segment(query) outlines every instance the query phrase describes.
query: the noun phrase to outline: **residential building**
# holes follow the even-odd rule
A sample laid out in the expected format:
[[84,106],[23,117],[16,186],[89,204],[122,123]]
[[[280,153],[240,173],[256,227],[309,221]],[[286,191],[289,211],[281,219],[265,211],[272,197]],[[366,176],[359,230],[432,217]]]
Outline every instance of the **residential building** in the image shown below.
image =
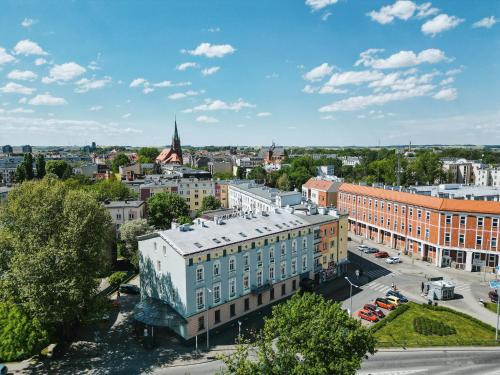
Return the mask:
[[302,196],[300,192],[296,191],[282,191],[278,189],[272,188],[252,182],[247,183],[233,184],[229,184],[229,208],[235,208],[244,211],[251,211],[255,212],[270,211],[277,207],[283,207],[297,205],[301,204],[302,200]]
[[140,219],[146,218],[146,206],[144,201],[130,200],[125,200],[123,201],[105,201],[103,204],[104,206],[110,214],[111,217],[117,231],[125,222]]
[[419,186],[412,186],[407,188],[391,187],[385,187],[388,189],[394,189],[417,194],[452,199],[477,200],[496,201],[500,201],[500,188],[497,187],[453,184],[439,184],[441,185]]
[[171,148],[167,148],[161,151],[161,153],[156,157],[156,162],[160,164],[178,164],[183,165],[182,151],[180,139],[178,132],[177,124],[175,120],[174,134],[172,138]]
[[258,156],[263,159],[264,163],[267,164],[281,164],[286,157],[286,149],[283,147],[277,147],[273,141],[272,146],[268,147],[262,147],[260,151]]
[[0,184],[7,185],[13,184],[15,181],[15,175],[17,167],[22,163],[24,157],[16,156],[8,156],[10,157],[0,158]]
[[314,244],[321,241],[319,235],[315,240],[315,228],[338,221],[338,217],[327,215],[298,216],[282,209],[259,215],[240,215],[226,219],[216,218],[212,221],[197,219],[194,225],[176,226],[169,230],[156,232],[139,238],[141,289],[142,302],[135,309],[135,318],[145,323],[167,326],[182,338],[188,340],[231,321],[237,320],[249,313],[294,294],[301,285],[301,281],[312,279],[314,272]]
[[334,165],[323,165],[317,167],[317,176],[320,177],[327,178],[331,178],[335,177],[335,170]]
[[13,152],[13,147],[10,145],[6,145],[2,146],[2,153],[5,154],[12,154]]
[[311,177],[302,187],[302,194],[305,200],[308,200],[320,207],[337,207],[337,197],[339,188],[342,182],[319,177]]
[[31,153],[33,152],[32,147],[33,146],[28,145],[25,145],[21,146],[22,153]]
[[484,166],[484,167],[477,170],[475,184],[481,186],[487,186],[500,187],[500,167],[488,167]]
[[10,187],[0,186],[0,202],[1,202],[7,199],[8,193],[14,188]]
[[213,175],[220,173],[223,174],[232,174],[233,168],[231,161],[227,160],[213,160],[209,162],[208,163],[208,171]]
[[339,188],[338,209],[349,214],[349,230],[357,234],[402,251],[415,258],[432,263],[439,267],[449,266],[470,271],[477,271],[483,263],[490,270],[500,264],[498,246],[500,222],[500,202],[494,201],[455,199],[431,196],[380,188],[343,183]]
[[340,158],[341,162],[342,160],[342,165],[352,166],[354,167],[357,165],[361,164],[362,159],[360,157],[354,156],[345,156]]

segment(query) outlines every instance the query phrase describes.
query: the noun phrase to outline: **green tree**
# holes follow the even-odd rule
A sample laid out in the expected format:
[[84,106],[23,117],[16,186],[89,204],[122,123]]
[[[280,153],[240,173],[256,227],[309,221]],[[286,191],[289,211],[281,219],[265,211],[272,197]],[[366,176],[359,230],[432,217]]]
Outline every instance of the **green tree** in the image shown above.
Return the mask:
[[158,149],[154,147],[143,147],[141,148],[140,148],[138,153],[139,157],[139,162],[144,163],[153,163],[158,155],[159,153]]
[[288,174],[284,173],[279,178],[277,182],[277,187],[281,190],[286,191],[290,191],[291,189],[291,182],[289,177]]
[[21,183],[26,180],[26,170],[23,162],[21,162],[16,168],[15,176],[15,180],[17,183]]
[[25,154],[24,155],[23,163],[25,170],[25,179],[27,180],[31,180],[34,178],[33,163],[33,157],[31,153],[27,153]]
[[6,362],[24,359],[33,354],[47,344],[48,340],[48,334],[37,319],[32,319],[20,309],[21,308],[10,302],[0,302],[0,362]]
[[121,166],[125,166],[130,165],[130,161],[127,155],[123,153],[117,153],[115,157],[112,162],[112,170],[114,173],[118,173],[119,171],[119,167]]
[[46,166],[45,157],[42,153],[38,154],[35,160],[36,169],[37,173],[37,177],[38,179],[42,179],[46,174]]
[[137,194],[130,189],[129,187],[117,180],[103,180],[99,181],[94,184],[89,186],[88,189],[96,194],[97,200],[101,202],[108,200],[118,200],[133,199],[137,197]]
[[173,220],[179,217],[189,215],[189,208],[184,199],[178,195],[168,192],[154,194],[147,202],[148,206],[148,223],[158,229],[169,229]]
[[108,281],[111,286],[116,287],[120,285],[126,278],[127,277],[127,273],[123,271],[117,271],[119,272],[115,272],[108,277]]
[[[7,270],[2,276],[2,286],[0,290],[0,299],[11,299],[14,303],[22,305],[24,310],[31,318],[39,320],[45,328],[61,328],[64,334],[76,323],[84,319],[87,313],[93,309],[94,298],[97,294],[98,278],[109,262],[106,251],[109,245],[112,223],[108,212],[90,193],[82,190],[71,190],[61,181],[46,176],[43,180],[26,182],[15,189],[9,194],[9,198],[0,211],[0,227],[7,232],[9,239],[9,246],[1,246],[2,258],[7,257]],[[4,252],[10,247],[9,254]]]
[[182,225],[183,224],[192,224],[193,222],[193,221],[190,216],[181,216],[175,219],[177,223]]
[[248,179],[254,180],[257,182],[262,183],[265,181],[266,177],[266,173],[265,169],[261,166],[255,166],[248,174]]
[[200,209],[199,208],[199,213],[202,213],[206,211],[215,210],[221,208],[222,204],[221,203],[218,199],[213,196],[208,195],[210,196],[205,196],[202,201],[202,205]]
[[[363,327],[360,322],[352,318],[342,309],[340,304],[311,293],[295,294],[288,302],[273,306],[272,316],[265,320],[264,327],[257,335],[255,342],[245,342],[239,345],[236,356],[221,356],[228,368],[222,374],[266,374],[270,375],[292,374],[296,375],[321,374],[352,375],[356,373],[367,353],[373,354],[375,350],[375,340],[371,332]],[[249,356],[250,351],[256,355]]]
[[236,173],[236,177],[239,179],[246,179],[246,174],[245,169],[241,167],[237,167]]
[[63,160],[50,160],[46,162],[46,166],[45,169],[47,174],[50,173],[55,174],[58,178],[62,179],[66,179],[72,176],[72,169],[70,164],[67,162]]
[[146,219],[140,219],[128,221],[121,226],[119,230],[120,237],[121,243],[121,254],[133,264],[137,269],[139,264],[138,249],[138,242],[137,238],[142,235],[152,232],[155,229],[149,225]]

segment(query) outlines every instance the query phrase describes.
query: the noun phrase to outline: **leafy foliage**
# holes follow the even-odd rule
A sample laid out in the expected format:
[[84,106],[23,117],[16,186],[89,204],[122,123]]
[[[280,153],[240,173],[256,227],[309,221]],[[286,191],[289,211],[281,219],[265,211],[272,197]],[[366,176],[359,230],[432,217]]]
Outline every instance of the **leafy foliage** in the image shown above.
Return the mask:
[[46,164],[46,173],[48,173],[55,174],[58,178],[62,179],[66,179],[72,176],[72,169],[68,162],[67,162],[63,160],[49,160]]
[[46,164],[45,157],[42,153],[38,154],[35,160],[36,169],[37,173],[37,177],[38,179],[42,179],[45,176],[46,172]]
[[123,153],[117,153],[115,157],[112,162],[112,170],[114,173],[118,173],[120,165],[121,166],[126,166],[130,164],[130,161],[127,155]]
[[427,336],[431,335],[446,336],[456,334],[456,329],[453,327],[446,324],[441,321],[420,316],[413,319],[413,327],[416,332]]
[[287,191],[291,190],[291,183],[290,179],[286,173],[284,173],[278,178],[277,182],[277,186],[280,190]]
[[87,188],[91,191],[96,195],[98,201],[102,202],[108,200],[118,200],[133,199],[138,195],[129,188],[129,187],[117,180],[101,180],[92,185]]
[[148,223],[158,229],[169,229],[173,220],[182,216],[189,216],[189,208],[184,199],[178,195],[168,192],[154,194],[151,198],[148,199]]
[[266,176],[266,172],[264,168],[260,166],[256,166],[249,172],[247,178],[250,179],[257,181],[255,182],[263,183],[265,180]]
[[126,278],[127,277],[127,273],[122,271],[117,271],[119,272],[115,272],[108,277],[109,284],[115,287],[120,285]]
[[[257,335],[254,343],[246,342],[240,344],[234,356],[223,356],[222,359],[229,368],[222,373],[229,374],[355,374],[360,367],[362,359],[369,353],[374,353],[375,340],[370,331],[363,328],[360,322],[349,317],[339,304],[312,293],[295,294],[288,302],[274,306],[272,316],[265,320],[264,328]],[[249,357],[250,353],[255,354]]]
[[7,362],[23,359],[40,349],[47,344],[48,338],[48,334],[37,319],[30,319],[21,309],[21,308],[10,302],[2,302],[0,305],[0,362],[6,361]]
[[153,147],[144,147],[140,148],[138,153],[139,157],[139,162],[144,163],[153,163],[158,155],[159,155],[159,152],[157,148]]
[[206,211],[215,210],[221,208],[221,203],[218,199],[213,196],[205,196],[202,201],[202,205],[198,213],[202,213]]
[[122,243],[121,254],[126,258],[137,268],[139,263],[138,250],[138,242],[137,237],[148,233],[153,231],[154,228],[149,225],[146,219],[139,219],[125,222],[119,229],[120,233],[120,239]]

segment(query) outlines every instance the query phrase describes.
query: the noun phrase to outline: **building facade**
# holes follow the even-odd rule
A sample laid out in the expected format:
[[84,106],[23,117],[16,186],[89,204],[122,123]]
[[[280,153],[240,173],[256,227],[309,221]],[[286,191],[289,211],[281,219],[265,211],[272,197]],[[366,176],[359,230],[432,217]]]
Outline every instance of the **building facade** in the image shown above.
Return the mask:
[[341,182],[323,178],[313,177],[308,180],[302,187],[302,194],[305,200],[309,200],[313,203],[320,207],[337,207],[337,202],[338,190]]
[[156,162],[160,164],[178,164],[182,165],[183,161],[181,143],[177,128],[177,124],[175,120],[174,134],[172,140],[171,148],[167,148],[161,151],[161,153],[156,157]]
[[498,248],[500,212],[500,202],[442,198],[378,188],[344,183],[340,186],[338,204],[338,209],[349,214],[349,230],[356,234],[399,250],[415,258],[432,263],[439,267],[452,267],[472,271],[479,271],[482,266],[492,269],[499,264],[499,253]]
[[117,231],[119,230],[120,226],[129,221],[135,220],[142,219],[146,217],[146,206],[144,201],[123,200],[125,201],[112,201],[104,202],[103,204],[106,209],[109,213]]
[[277,207],[283,207],[297,205],[301,203],[302,199],[301,193],[296,191],[280,191],[279,189],[271,188],[251,182],[248,183],[230,184],[229,189],[229,208],[235,208],[244,211],[251,211],[255,212],[270,211]]
[[204,221],[199,218],[193,226],[181,226],[141,237],[139,243],[142,298],[167,304],[175,311],[176,319],[166,320],[166,325],[184,339],[189,339],[226,323],[281,299],[288,297],[299,289],[301,280],[312,278],[314,273],[314,256],[315,228],[339,219],[328,215],[303,216],[295,215],[284,210],[262,215],[241,215],[225,220]]

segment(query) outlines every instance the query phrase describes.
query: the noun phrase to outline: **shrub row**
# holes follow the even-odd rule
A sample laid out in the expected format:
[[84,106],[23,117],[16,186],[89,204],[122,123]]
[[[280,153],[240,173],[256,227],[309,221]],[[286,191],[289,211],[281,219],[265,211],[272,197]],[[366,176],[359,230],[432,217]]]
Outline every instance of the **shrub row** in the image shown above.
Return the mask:
[[467,314],[457,311],[447,307],[442,306],[438,306],[428,305],[424,303],[421,306],[427,309],[435,311],[442,311],[452,313],[456,315],[464,318],[490,331],[495,332],[495,328],[488,324]]
[[382,328],[392,321],[405,312],[410,309],[410,305],[406,304],[404,305],[399,305],[394,311],[384,318],[378,322],[373,325],[370,329],[371,329],[372,333],[374,333]]
[[446,336],[456,334],[456,330],[455,328],[435,319],[431,319],[424,317],[415,317],[413,320],[413,327],[416,332],[423,335],[428,336],[433,335],[442,336]]

